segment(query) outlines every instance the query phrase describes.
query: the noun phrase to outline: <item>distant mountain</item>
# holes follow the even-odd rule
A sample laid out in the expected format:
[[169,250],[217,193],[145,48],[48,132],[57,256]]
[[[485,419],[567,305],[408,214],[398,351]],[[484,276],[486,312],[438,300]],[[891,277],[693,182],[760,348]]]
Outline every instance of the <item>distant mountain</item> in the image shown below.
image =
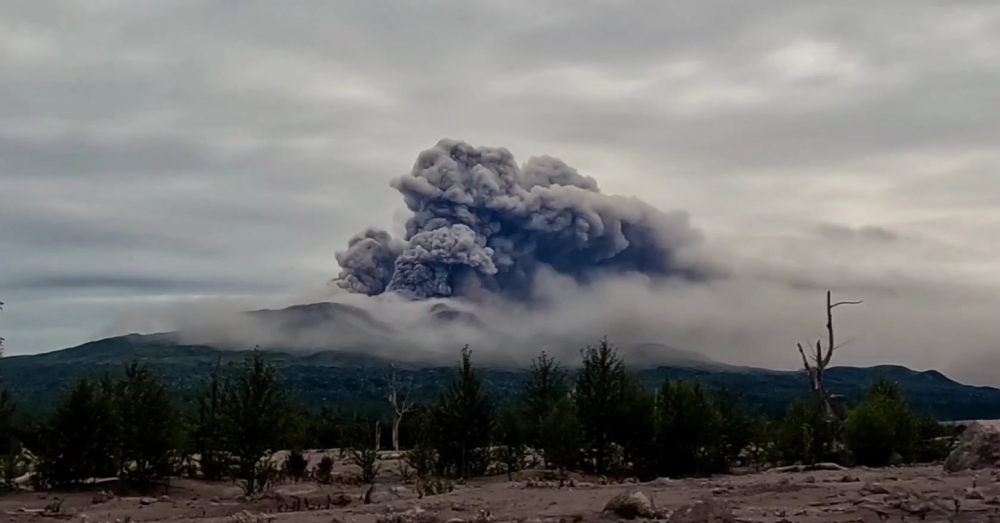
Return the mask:
[[[147,361],[158,368],[182,400],[190,400],[218,358],[225,364],[241,361],[247,351],[221,350],[205,346],[177,344],[171,335],[129,335],[91,342],[77,347],[38,355],[8,357],[0,361],[0,374],[20,405],[31,411],[47,410],[56,402],[63,387],[80,375],[98,376],[105,372],[119,372],[126,362],[136,359]],[[366,411],[384,408],[383,386],[389,361],[362,353],[334,351],[308,353],[271,351],[271,358],[286,383],[306,404],[314,407],[325,406],[351,411]],[[929,413],[942,420],[983,419],[1000,419],[1000,389],[963,385],[936,371],[917,372],[900,366],[879,366],[870,368],[838,367],[828,369],[827,380],[829,389],[850,399],[860,398],[864,388],[881,376],[897,381],[915,409]],[[769,414],[780,414],[792,400],[803,395],[809,385],[803,373],[721,365],[693,353],[677,350],[678,361],[676,365],[636,369],[643,381],[654,386],[668,379],[698,380],[710,386],[725,388],[740,395],[749,404]],[[402,364],[400,373],[414,381],[417,399],[427,401],[439,394],[454,374],[452,366]],[[521,368],[484,368],[484,374],[493,392],[502,399],[512,397],[519,392],[528,370]],[[637,347],[637,352],[662,349],[659,345]]]
[[[362,309],[348,305],[333,303],[319,303],[278,310],[263,310],[246,313],[258,323],[293,338],[305,339],[327,329],[356,334],[353,340],[376,340],[343,344],[336,350],[291,351],[269,348],[270,357],[290,389],[311,407],[325,406],[355,412],[385,409],[384,384],[389,363],[396,363],[405,379],[412,378],[418,401],[434,399],[454,376],[454,368],[438,360],[393,362],[374,355],[378,340],[399,339],[400,334]],[[124,364],[135,359],[146,361],[158,368],[182,402],[190,401],[218,359],[227,364],[243,360],[247,353],[219,343],[213,346],[185,344],[175,332],[146,335],[133,334],[90,342],[77,347],[35,355],[9,357],[0,360],[0,375],[24,410],[40,412],[52,407],[64,387],[78,376],[120,372]],[[621,347],[627,363],[649,386],[657,386],[667,379],[699,380],[709,386],[727,389],[739,395],[749,406],[773,415],[782,414],[792,400],[804,395],[809,387],[804,373],[725,365],[695,352],[653,343]],[[897,381],[913,407],[943,420],[1000,419],[1000,389],[963,385],[936,371],[918,372],[903,367],[886,365],[867,368],[839,367],[828,369],[826,380],[829,390],[852,401],[859,399],[868,385],[882,377]],[[516,366],[495,366],[482,368],[492,392],[501,400],[513,398],[520,392],[529,361]],[[454,322],[477,329],[489,329],[474,313],[440,304],[428,308],[429,325],[450,325]]]

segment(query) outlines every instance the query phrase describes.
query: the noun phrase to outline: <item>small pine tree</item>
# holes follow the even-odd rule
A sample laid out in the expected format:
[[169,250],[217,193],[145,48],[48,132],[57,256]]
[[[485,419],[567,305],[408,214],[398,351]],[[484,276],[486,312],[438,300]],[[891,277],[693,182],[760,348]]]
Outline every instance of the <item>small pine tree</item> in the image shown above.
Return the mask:
[[23,454],[23,447],[16,435],[15,419],[16,407],[8,390],[0,388],[0,490],[17,490],[15,479],[27,472],[28,464]]
[[909,409],[897,384],[880,379],[867,390],[864,402],[849,414],[844,425],[844,441],[859,465],[871,466],[885,466],[889,463],[893,453],[897,453],[907,461],[912,460],[918,437],[917,418]]
[[297,482],[302,480],[305,475],[308,466],[308,462],[302,452],[298,450],[292,450],[286,458],[283,465],[284,472],[294,479]]
[[44,427],[38,469],[44,481],[52,486],[61,487],[80,484],[87,479],[111,475],[118,470],[113,427],[116,422],[107,408],[111,400],[99,385],[86,378],[80,378],[65,391],[63,398]]
[[489,465],[489,446],[494,423],[494,406],[484,387],[483,381],[471,361],[471,352],[467,346],[462,351],[462,359],[458,375],[442,395],[431,414],[430,424],[432,446],[438,457],[438,467],[449,471],[457,477],[466,478],[484,475]]
[[16,443],[15,430],[15,422],[16,406],[9,391],[4,388],[0,388],[0,455],[5,455],[11,452]]
[[743,451],[749,447],[755,435],[755,430],[759,429],[754,418],[749,415],[750,411],[735,392],[727,389],[713,391],[710,395],[710,400],[715,407],[721,419],[721,427],[720,432],[723,457],[725,462],[731,464],[740,460]]
[[223,388],[221,358],[219,358],[197,400],[198,405],[196,418],[193,422],[193,432],[191,436],[192,449],[199,455],[199,462],[201,474],[204,479],[212,481],[220,480],[228,473],[230,466],[230,459],[225,450],[226,444],[224,440],[225,430],[222,405],[224,392]]
[[660,389],[657,411],[657,438],[659,469],[660,475],[675,476],[724,472],[728,467],[723,446],[723,419],[718,409],[699,382],[667,382]]
[[616,471],[619,475],[633,476],[643,479],[651,479],[656,477],[656,449],[655,438],[656,430],[655,407],[656,399],[654,393],[646,388],[636,376],[628,375],[625,382],[620,409],[620,418],[628,421],[618,426],[614,438],[622,453]]
[[605,339],[595,347],[588,347],[581,351],[583,358],[583,367],[577,378],[575,393],[577,416],[583,431],[587,463],[597,474],[604,474],[608,472],[612,457],[616,433],[623,424],[632,421],[623,418],[621,409],[627,374],[623,360],[618,356],[616,348]]
[[577,417],[577,409],[570,398],[565,397],[556,403],[552,410],[539,425],[539,448],[543,453],[547,463],[558,468],[561,472],[577,470],[582,458],[581,449],[583,445],[582,436],[582,428]]
[[269,476],[269,461],[265,459],[281,444],[286,417],[287,402],[284,389],[277,376],[274,367],[268,362],[265,354],[256,348],[240,366],[235,369],[224,383],[222,409],[223,431],[228,453],[234,457],[236,464],[236,477],[247,496],[263,491]]
[[788,413],[784,419],[777,423],[775,441],[782,461],[789,463],[797,463],[814,464],[820,461],[828,461],[836,458],[835,443],[838,437],[838,427],[827,417],[825,405],[812,395],[792,402],[789,406]]
[[512,409],[505,409],[498,417],[494,437],[495,449],[494,459],[503,465],[509,481],[513,481],[513,473],[523,469],[527,453],[527,431],[522,413]]
[[552,358],[543,351],[539,357],[533,360],[528,378],[525,384],[524,394],[522,400],[522,408],[526,425],[528,443],[536,448],[540,446],[540,437],[538,428],[541,423],[553,410],[558,402],[568,395],[569,389],[565,370]]
[[370,484],[374,482],[380,472],[381,467],[378,461],[378,445],[381,434],[380,425],[378,421],[371,423],[356,421],[350,429],[350,443],[349,454],[351,462],[360,469],[359,478],[361,482]]
[[149,365],[133,362],[126,367],[124,380],[119,385],[118,408],[122,421],[121,446],[122,460],[126,465],[120,473],[142,486],[168,477],[173,474],[172,459],[177,448],[176,413],[166,386],[161,377]]

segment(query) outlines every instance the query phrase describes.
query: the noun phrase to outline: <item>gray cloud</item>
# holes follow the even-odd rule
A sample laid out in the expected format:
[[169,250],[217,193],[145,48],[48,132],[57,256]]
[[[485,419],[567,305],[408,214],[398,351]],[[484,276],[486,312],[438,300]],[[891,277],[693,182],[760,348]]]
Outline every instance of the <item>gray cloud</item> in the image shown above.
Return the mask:
[[[432,1],[162,2],[0,0],[0,275],[0,298],[8,304],[0,322],[10,353],[56,349],[134,325],[121,315],[161,304],[236,295],[256,304],[308,294],[339,273],[335,254],[357,231],[379,226],[399,235],[401,200],[388,181],[410,170],[416,155],[444,136],[508,148],[519,158],[551,154],[597,180],[603,193],[635,195],[663,210],[687,209],[719,259],[741,275],[731,286],[652,293],[631,280],[599,290],[622,304],[642,303],[669,316],[651,335],[743,362],[794,366],[794,343],[808,334],[824,287],[860,296],[871,304],[843,322],[857,346],[844,354],[844,363],[890,361],[954,370],[960,378],[997,381],[979,372],[990,360],[987,331],[999,309],[1000,249],[991,240],[1000,226],[999,142],[1000,6],[986,1],[889,0],[881,2],[798,0],[672,2],[576,0],[544,3]],[[590,314],[579,309],[604,295],[576,296],[551,321],[568,329]],[[644,332],[639,322],[620,317],[606,330]]]

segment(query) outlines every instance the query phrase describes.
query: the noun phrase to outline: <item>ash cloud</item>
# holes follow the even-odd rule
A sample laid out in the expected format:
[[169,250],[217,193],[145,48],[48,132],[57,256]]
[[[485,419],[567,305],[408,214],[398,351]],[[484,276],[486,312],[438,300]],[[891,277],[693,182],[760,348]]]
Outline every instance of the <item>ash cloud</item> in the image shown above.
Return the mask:
[[685,212],[663,212],[636,198],[602,194],[596,181],[551,156],[532,157],[521,167],[507,148],[475,147],[458,140],[444,139],[419,155],[411,171],[395,179],[389,184],[402,194],[411,215],[406,222],[404,239],[395,239],[383,230],[370,229],[352,238],[346,250],[336,253],[342,270],[334,284],[352,293],[378,295],[388,292],[416,299],[455,297],[477,300],[487,293],[523,301],[535,298],[534,287],[540,269],[571,277],[576,283],[587,283],[605,275],[634,273],[657,277],[706,278],[708,269],[683,258],[682,251],[699,243],[701,235],[692,227]]

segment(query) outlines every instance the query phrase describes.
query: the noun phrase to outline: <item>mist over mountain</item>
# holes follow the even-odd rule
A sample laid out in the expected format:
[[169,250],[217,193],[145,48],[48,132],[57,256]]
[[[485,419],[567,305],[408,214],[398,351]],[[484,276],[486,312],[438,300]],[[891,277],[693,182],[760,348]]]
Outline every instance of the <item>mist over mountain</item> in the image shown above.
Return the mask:
[[[702,234],[683,211],[662,211],[636,198],[602,193],[598,181],[551,156],[538,156],[518,166],[508,149],[476,146],[447,138],[418,155],[410,170],[387,184],[401,195],[406,212],[383,220],[402,222],[394,233],[371,226],[349,240],[347,248],[336,253],[340,273],[328,285],[263,303],[252,298],[184,301],[122,321],[103,336],[134,332],[172,332],[180,343],[242,350],[254,347],[309,353],[328,350],[349,350],[400,361],[435,362],[450,360],[457,349],[470,344],[485,365],[523,366],[541,350],[573,362],[579,349],[604,337],[633,350],[633,364],[670,364],[672,356],[640,347],[681,347],[703,357],[740,365],[792,369],[799,366],[795,343],[823,336],[822,296],[828,288],[840,297],[865,299],[863,307],[838,310],[837,328],[841,338],[857,341],[838,353],[836,364],[875,365],[894,362],[974,376],[979,383],[995,383],[991,374],[935,349],[954,344],[957,335],[969,350],[988,360],[994,340],[983,328],[1000,305],[993,295],[932,277],[916,278],[895,271],[867,270],[865,265],[842,262],[857,256],[869,259],[890,250],[922,260],[929,248],[917,239],[876,228],[817,227],[814,243],[792,244],[750,256],[729,247],[756,239]],[[788,262],[803,254],[811,255],[810,265]]]
[[[65,386],[78,376],[120,372],[126,362],[140,360],[152,364],[164,377],[181,403],[190,403],[217,361],[226,365],[243,360],[248,352],[234,346],[187,344],[177,332],[148,335],[133,334],[94,341],[72,348],[36,355],[4,358],[0,363],[0,375],[26,412],[38,414],[53,406]],[[433,401],[454,376],[459,357],[459,349],[437,352],[414,352],[418,347],[386,349],[375,344],[339,345],[335,341],[318,350],[266,348],[283,381],[302,402],[311,408],[326,407],[342,412],[385,412],[384,386],[389,364],[394,364],[405,379],[413,381],[416,400]],[[809,393],[805,373],[731,365],[716,361],[699,353],[655,343],[619,346],[628,366],[649,386],[660,386],[664,380],[694,380],[735,393],[748,408],[780,416],[791,401]],[[897,381],[914,409],[946,420],[1000,418],[1000,388],[965,386],[936,371],[916,371],[900,366],[885,365],[867,368],[835,366],[827,371],[827,384],[832,392],[855,402],[862,396],[864,388],[882,377]],[[362,310],[336,303],[319,303],[276,310],[257,310],[244,315],[277,330],[290,329],[296,335],[330,324],[342,331],[386,327]],[[514,400],[523,388],[529,359],[517,362],[490,359],[491,353],[473,350],[473,359],[484,375],[490,391],[500,402]],[[476,322],[468,313],[431,304],[426,321],[442,326],[452,323]],[[565,346],[561,358],[572,375],[581,359],[575,348]],[[557,346],[535,346],[552,352]]]

